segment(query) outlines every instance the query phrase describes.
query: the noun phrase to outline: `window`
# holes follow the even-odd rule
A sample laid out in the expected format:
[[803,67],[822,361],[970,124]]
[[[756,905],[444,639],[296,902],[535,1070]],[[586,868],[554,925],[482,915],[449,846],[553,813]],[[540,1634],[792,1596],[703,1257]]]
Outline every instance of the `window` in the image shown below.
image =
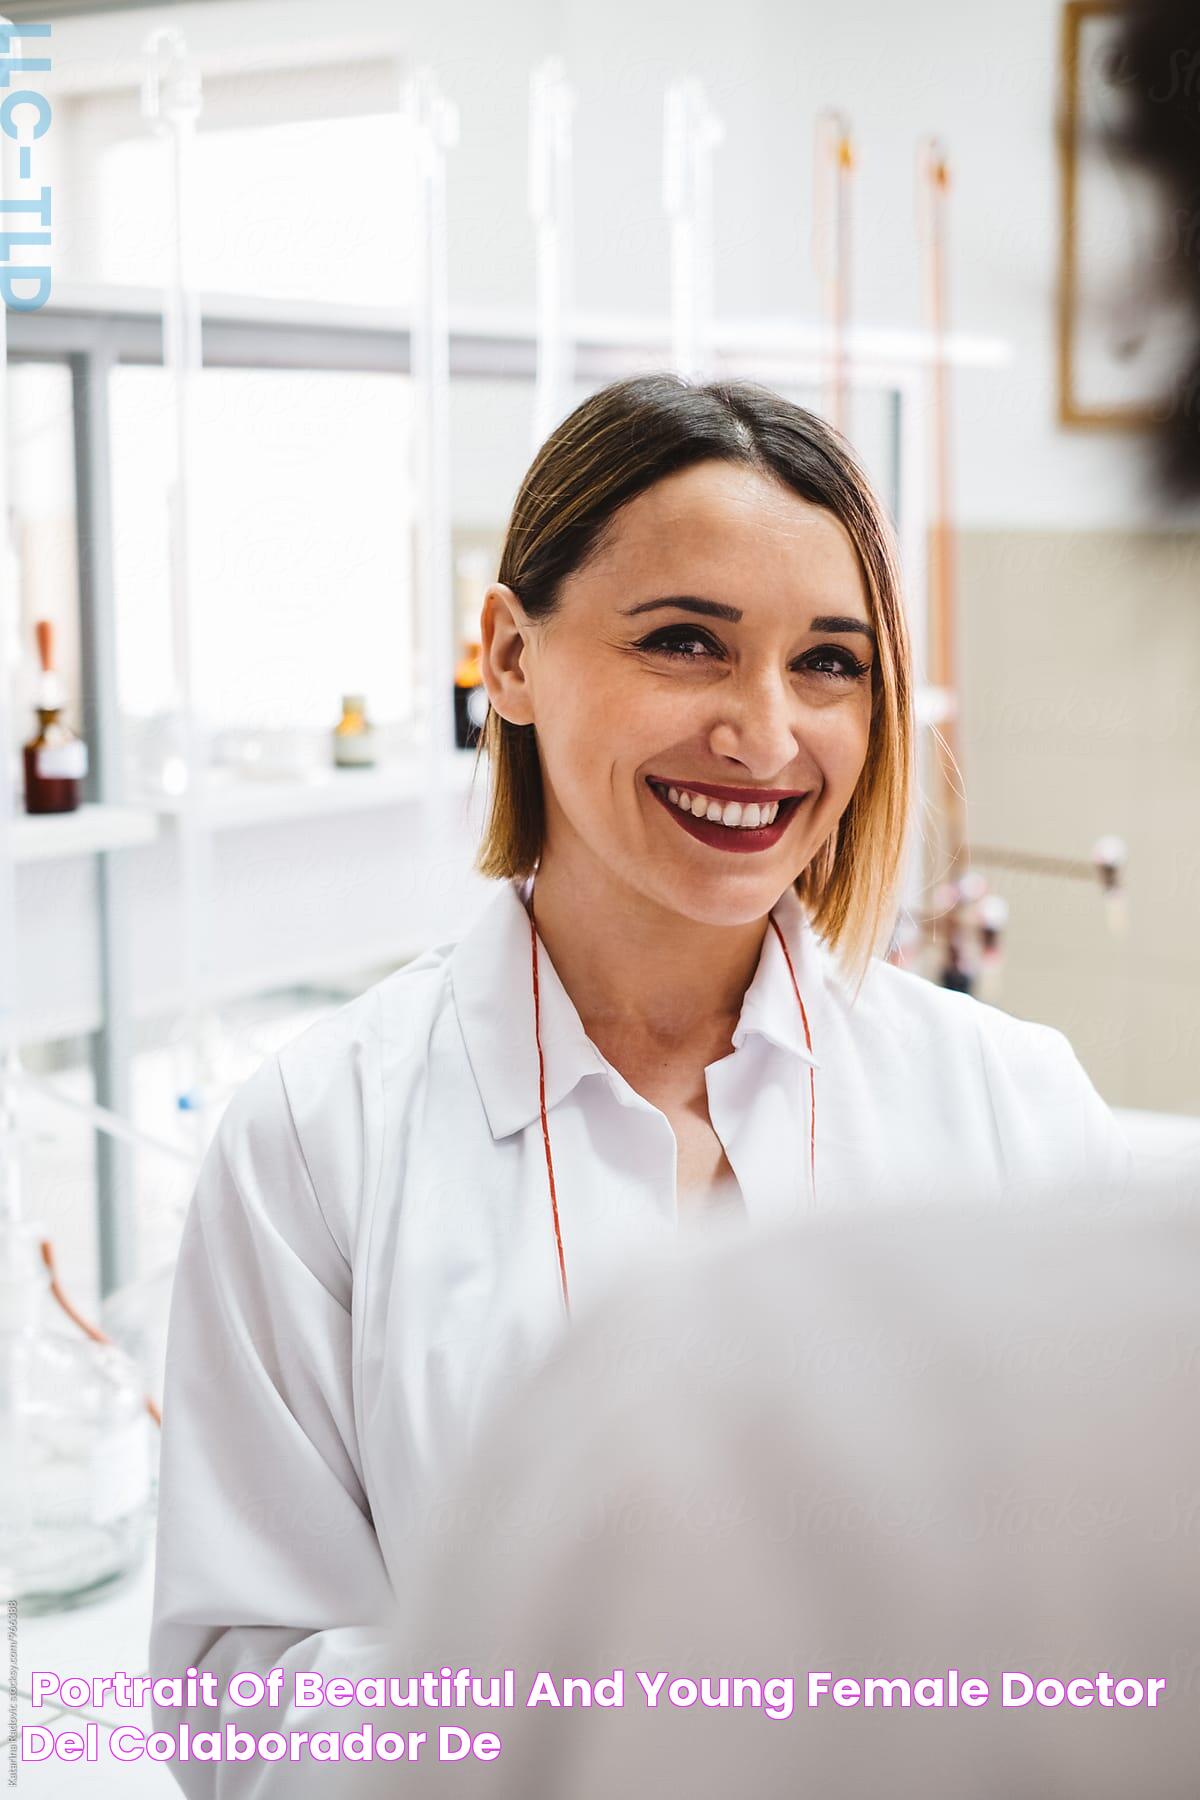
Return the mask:
[[[336,721],[342,692],[362,692],[379,722],[402,719],[410,712],[412,673],[412,523],[408,473],[408,382],[384,373],[205,369],[196,384],[194,489],[192,509],[195,696],[200,715],[213,729],[326,730]],[[174,699],[166,484],[174,426],[167,378],[160,369],[128,366],[115,369],[112,380],[114,560],[122,712],[143,717],[167,711]]]
[[[380,61],[207,77],[195,135],[189,245],[195,282],[203,290],[285,299],[404,306],[411,300],[414,263],[412,199],[398,63]],[[68,113],[71,158],[72,280],[161,287],[169,275],[173,206],[170,145],[140,113],[140,97],[130,89],[79,98]]]

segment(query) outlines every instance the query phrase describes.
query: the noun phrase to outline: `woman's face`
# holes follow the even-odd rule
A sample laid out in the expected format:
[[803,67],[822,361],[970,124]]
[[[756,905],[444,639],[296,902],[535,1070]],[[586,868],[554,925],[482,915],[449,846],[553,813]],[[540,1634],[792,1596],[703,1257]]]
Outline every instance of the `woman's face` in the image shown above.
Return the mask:
[[587,890],[616,881],[671,912],[709,924],[749,922],[766,914],[836,827],[865,766],[871,717],[874,646],[864,579],[849,535],[831,513],[745,466],[709,461],[664,479],[623,507],[594,561],[565,580],[555,614],[541,622],[528,621],[507,588],[491,589],[485,609],[485,666],[491,698],[505,717],[535,725],[547,808],[542,867],[566,857]]

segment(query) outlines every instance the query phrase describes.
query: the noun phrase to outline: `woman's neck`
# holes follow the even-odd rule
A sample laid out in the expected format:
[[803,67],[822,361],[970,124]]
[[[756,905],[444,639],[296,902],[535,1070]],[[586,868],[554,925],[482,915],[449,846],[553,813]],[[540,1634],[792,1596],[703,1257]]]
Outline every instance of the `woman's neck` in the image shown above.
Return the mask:
[[589,1035],[681,1046],[707,1037],[715,1026],[733,1028],[758,962],[767,925],[766,918],[732,926],[697,923],[655,904],[625,885],[588,870],[586,878],[571,871],[562,859],[544,858],[533,884],[537,932]]

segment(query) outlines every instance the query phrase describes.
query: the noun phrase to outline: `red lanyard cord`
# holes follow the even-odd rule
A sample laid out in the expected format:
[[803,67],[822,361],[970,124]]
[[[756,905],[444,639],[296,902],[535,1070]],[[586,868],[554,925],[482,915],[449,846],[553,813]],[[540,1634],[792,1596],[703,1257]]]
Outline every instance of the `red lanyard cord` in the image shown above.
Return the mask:
[[[570,1301],[551,1148],[545,1092],[545,1066],[540,1027],[540,993],[538,943],[531,890],[528,909],[530,929],[535,1041],[538,1061],[539,1107],[553,1224],[564,1310],[570,1317]],[[770,923],[781,946],[800,1012],[808,1051],[812,1055],[812,1040],[807,1015],[788,948],[782,932],[774,917],[770,916]],[[815,1086],[813,1067],[809,1066],[810,1112],[809,1156],[812,1191],[815,1200]]]
[[545,1094],[545,1068],[540,1029],[540,994],[538,968],[538,947],[531,890],[528,912],[531,937],[531,957],[535,1036],[539,1076],[539,1105],[554,1232],[565,1313],[570,1317],[570,1302],[551,1150]]
[[[785,959],[801,1015],[807,1049],[812,1055],[812,1039],[807,1016],[790,955],[782,931],[772,914],[770,922],[776,934]],[[815,1083],[813,1067],[809,1065],[810,1111],[810,1181],[814,1204],[816,1193],[815,1168]]]

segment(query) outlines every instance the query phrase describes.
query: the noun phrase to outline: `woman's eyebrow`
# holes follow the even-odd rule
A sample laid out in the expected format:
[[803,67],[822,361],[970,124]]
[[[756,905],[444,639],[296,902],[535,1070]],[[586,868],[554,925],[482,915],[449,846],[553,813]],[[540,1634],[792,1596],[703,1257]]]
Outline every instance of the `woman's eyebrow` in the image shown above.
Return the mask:
[[646,600],[626,609],[622,609],[624,616],[632,616],[657,609],[676,608],[704,616],[714,617],[733,622],[740,622],[743,617],[742,610],[727,604],[693,596],[679,595]]
[[[633,616],[658,609],[675,608],[703,616],[714,617],[733,622],[740,622],[744,616],[742,610],[727,604],[691,595],[677,595],[646,600],[622,611],[624,616]],[[819,615],[811,619],[809,629],[814,632],[859,633],[865,636],[874,648],[877,635],[867,622],[852,616],[830,615]]]
[[867,637],[873,647],[876,647],[876,633],[869,624],[853,616],[821,615],[813,618],[810,624],[810,630],[836,633],[857,632]]

